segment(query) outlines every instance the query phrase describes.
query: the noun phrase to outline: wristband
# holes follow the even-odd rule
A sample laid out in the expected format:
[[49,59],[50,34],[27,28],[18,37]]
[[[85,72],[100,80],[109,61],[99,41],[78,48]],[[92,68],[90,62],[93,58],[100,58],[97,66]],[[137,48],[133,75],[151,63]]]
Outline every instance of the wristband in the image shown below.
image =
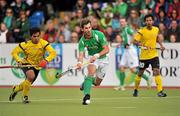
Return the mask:
[[78,61],[78,64],[82,64],[82,62],[80,61]]
[[98,53],[93,55],[97,58],[101,57],[100,56],[100,54]]
[[48,60],[44,59],[45,61],[50,62]]

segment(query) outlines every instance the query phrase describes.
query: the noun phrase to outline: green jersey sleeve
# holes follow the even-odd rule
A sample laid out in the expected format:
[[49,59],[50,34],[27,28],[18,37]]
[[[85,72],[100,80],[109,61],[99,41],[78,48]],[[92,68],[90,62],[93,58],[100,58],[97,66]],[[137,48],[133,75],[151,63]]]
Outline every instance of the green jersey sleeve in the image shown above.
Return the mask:
[[83,52],[85,48],[83,40],[82,39],[84,38],[81,38],[78,44],[78,46],[79,52]]
[[102,32],[99,32],[99,40],[101,45],[103,46],[108,44],[105,36]]
[[127,29],[127,33],[131,35],[133,35],[134,32],[132,28],[128,27]]

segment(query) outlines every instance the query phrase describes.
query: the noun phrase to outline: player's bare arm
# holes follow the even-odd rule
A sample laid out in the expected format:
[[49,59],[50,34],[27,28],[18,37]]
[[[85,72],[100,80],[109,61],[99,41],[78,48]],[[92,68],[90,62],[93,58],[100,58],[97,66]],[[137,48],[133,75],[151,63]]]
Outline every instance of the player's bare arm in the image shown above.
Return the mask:
[[90,62],[93,62],[101,56],[106,54],[109,53],[109,46],[108,45],[104,45],[103,48],[104,49],[100,52],[96,54],[92,57],[91,56]]
[[106,54],[109,53],[109,46],[108,45],[104,45],[103,48],[103,50],[98,54],[101,56]]
[[80,52],[79,54],[77,66],[77,69],[81,69],[82,67],[84,55],[84,52]]
[[165,50],[165,48],[162,43],[162,42],[159,38],[158,36],[157,38],[157,42],[160,46],[161,51]]
[[139,46],[144,46],[144,44],[139,41],[138,41],[134,39],[133,38],[132,42],[134,45]]

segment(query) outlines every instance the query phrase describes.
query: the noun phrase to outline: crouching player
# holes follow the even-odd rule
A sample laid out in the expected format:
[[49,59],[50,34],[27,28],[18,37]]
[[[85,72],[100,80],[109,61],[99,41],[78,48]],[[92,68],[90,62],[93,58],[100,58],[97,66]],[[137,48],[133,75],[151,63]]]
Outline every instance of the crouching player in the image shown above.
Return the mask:
[[[18,92],[22,91],[22,97],[23,103],[29,103],[28,96],[30,89],[31,86],[36,79],[38,75],[40,69],[46,67],[47,63],[51,61],[52,59],[56,57],[56,53],[55,51],[49,43],[41,38],[40,35],[40,29],[38,28],[31,28],[30,31],[31,38],[29,41],[20,43],[18,46],[16,46],[12,53],[13,58],[15,59],[19,66],[20,65],[35,65],[35,67],[26,67],[22,68],[23,71],[26,76],[26,78],[23,82],[18,85],[13,87],[13,90],[9,98],[10,101],[14,100],[14,99]],[[19,57],[20,52],[21,53],[24,53],[25,57],[23,59]],[[45,59],[45,53],[48,52],[49,54]]]
[[93,84],[96,86],[100,85],[100,84],[105,76],[106,69],[109,63],[107,55],[109,51],[109,49],[108,44],[104,35],[102,32],[96,30],[92,30],[91,21],[87,18],[83,18],[85,19],[82,19],[80,26],[83,33],[83,35],[80,40],[78,45],[79,49],[79,54],[77,66],[80,70],[82,67],[84,54],[85,48],[87,49],[89,57],[89,61],[90,63],[87,67],[88,73],[85,78],[81,88],[79,89],[83,90],[84,94],[82,105],[88,105],[90,102],[90,91],[92,87],[92,83]]

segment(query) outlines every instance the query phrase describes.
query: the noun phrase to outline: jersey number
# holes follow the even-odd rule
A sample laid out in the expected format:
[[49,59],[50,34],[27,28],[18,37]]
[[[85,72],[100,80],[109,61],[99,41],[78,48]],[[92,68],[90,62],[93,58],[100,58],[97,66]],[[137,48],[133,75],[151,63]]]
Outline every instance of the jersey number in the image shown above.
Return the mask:
[[144,68],[144,66],[145,64],[141,62],[140,61],[139,66],[140,68]]

